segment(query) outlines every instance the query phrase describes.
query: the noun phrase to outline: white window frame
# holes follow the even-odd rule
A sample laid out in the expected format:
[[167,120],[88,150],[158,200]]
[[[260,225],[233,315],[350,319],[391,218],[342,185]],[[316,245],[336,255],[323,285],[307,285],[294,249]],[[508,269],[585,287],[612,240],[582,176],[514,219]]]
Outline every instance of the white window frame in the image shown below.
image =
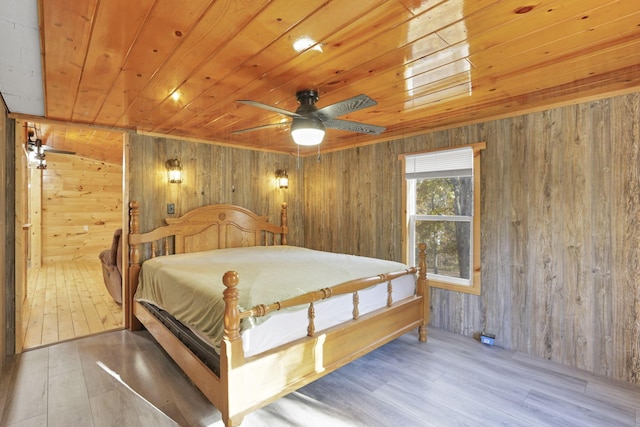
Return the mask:
[[[431,273],[427,274],[430,286],[477,295],[481,294],[480,217],[481,202],[480,185],[480,151],[486,148],[486,143],[481,142],[473,144],[423,152],[403,154],[399,156],[402,161],[403,181],[403,205],[406,213],[403,225],[403,238],[405,242],[403,246],[403,259],[405,263],[414,264],[416,243],[415,238],[415,222],[422,220],[436,220],[469,221],[471,228],[470,279],[465,279]],[[428,153],[434,153],[460,149],[470,147],[473,151],[473,211],[472,216],[445,216],[419,215],[415,214],[416,179],[407,179],[406,175],[407,165],[407,158]]]

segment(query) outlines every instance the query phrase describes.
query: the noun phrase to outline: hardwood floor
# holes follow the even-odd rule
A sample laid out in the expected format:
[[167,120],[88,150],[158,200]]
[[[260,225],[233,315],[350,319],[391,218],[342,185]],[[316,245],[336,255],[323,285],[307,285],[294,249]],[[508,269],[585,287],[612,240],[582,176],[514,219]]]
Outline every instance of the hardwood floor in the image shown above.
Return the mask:
[[[428,343],[419,343],[415,333],[407,334],[329,375],[247,416],[242,426],[479,426],[640,426],[640,386],[611,380],[516,352],[487,346],[468,338],[431,328]],[[186,378],[146,332],[131,332],[122,330],[97,335],[28,351],[10,360],[0,380],[0,425],[9,427],[40,426],[222,426],[219,413]]]
[[23,348],[27,349],[102,332],[122,328],[123,322],[122,308],[112,300],[104,285],[100,261],[79,261],[59,263],[50,263],[40,268],[29,268],[27,282],[27,294],[23,308],[23,323],[24,343]]

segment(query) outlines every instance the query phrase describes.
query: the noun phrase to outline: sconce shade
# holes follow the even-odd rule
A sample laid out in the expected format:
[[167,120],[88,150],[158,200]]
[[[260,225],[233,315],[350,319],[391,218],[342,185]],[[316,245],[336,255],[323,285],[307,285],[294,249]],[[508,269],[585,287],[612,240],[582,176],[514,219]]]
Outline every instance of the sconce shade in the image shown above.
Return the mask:
[[35,156],[38,162],[37,169],[46,169],[47,167],[46,157],[44,153],[40,154]]
[[178,183],[176,184],[182,183],[182,166],[180,161],[177,157],[173,159],[169,159],[166,163],[166,167],[168,171],[168,177],[169,183]]
[[287,189],[288,187],[288,175],[286,170],[277,170],[276,173],[276,178],[277,184],[280,189]]
[[300,145],[311,146],[320,144],[322,142],[325,132],[325,128],[322,122],[317,119],[297,117],[292,119],[291,128],[291,135],[295,143]]

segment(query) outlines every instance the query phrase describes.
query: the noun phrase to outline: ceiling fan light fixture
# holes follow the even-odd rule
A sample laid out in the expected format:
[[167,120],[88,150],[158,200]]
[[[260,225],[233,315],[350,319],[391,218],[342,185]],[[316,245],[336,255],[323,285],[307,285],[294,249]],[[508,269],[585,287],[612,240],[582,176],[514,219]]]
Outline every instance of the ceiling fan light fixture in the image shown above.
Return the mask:
[[291,135],[295,143],[299,145],[310,146],[317,145],[321,143],[324,137],[325,132],[325,128],[321,121],[312,119],[296,117],[298,118],[293,118],[291,126]]

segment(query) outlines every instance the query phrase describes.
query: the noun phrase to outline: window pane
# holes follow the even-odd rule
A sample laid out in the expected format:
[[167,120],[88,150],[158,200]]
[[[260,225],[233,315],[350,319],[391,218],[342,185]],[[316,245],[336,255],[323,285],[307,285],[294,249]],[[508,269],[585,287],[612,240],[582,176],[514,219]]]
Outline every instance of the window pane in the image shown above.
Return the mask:
[[469,222],[445,221],[415,221],[416,265],[418,265],[418,243],[426,243],[426,253],[427,273],[436,274],[470,280],[471,227]]
[[416,214],[421,215],[442,215],[473,216],[473,186],[471,177],[452,177],[450,178],[434,178],[418,179],[416,186]]

